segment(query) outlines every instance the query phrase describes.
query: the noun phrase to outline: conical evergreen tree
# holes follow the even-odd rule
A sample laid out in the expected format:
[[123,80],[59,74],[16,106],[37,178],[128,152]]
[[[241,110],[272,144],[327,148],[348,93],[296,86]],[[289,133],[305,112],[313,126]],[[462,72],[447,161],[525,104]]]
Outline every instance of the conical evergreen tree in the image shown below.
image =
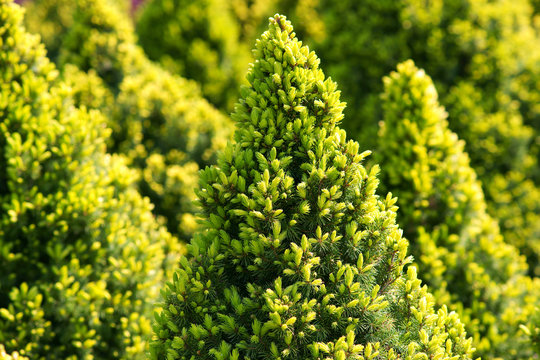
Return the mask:
[[435,313],[432,297],[416,277],[415,268],[410,267],[406,275],[402,271],[408,262],[407,244],[395,222],[395,199],[390,195],[381,198],[376,195],[378,166],[366,171],[361,162],[370,152],[359,153],[359,143],[346,140],[346,133],[338,127],[344,106],[334,82],[325,78],[316,55],[296,39],[291,24],[283,16],[275,15],[270,21],[269,29],[256,44],[255,61],[247,75],[250,86],[242,89],[242,95],[233,115],[237,125],[235,140],[221,155],[217,166],[206,168],[201,175],[199,197],[205,216],[206,231],[195,236],[172,281],[163,291],[163,311],[156,316],[155,337],[151,349],[153,359],[369,359],[470,358],[472,350],[457,316],[443,308]]
[[535,301],[540,301],[540,282],[534,283],[524,275],[526,264],[515,248],[505,243],[495,220],[487,214],[481,186],[464,150],[464,143],[448,128],[445,109],[438,104],[437,93],[431,79],[410,60],[398,65],[397,71],[384,79],[383,109],[384,115],[379,134],[379,150],[375,159],[384,165],[380,180],[386,189],[397,193],[400,205],[400,223],[404,224],[405,235],[411,242],[412,253],[426,282],[432,288],[439,303],[453,304],[467,326],[468,333],[474,337],[479,355],[491,359],[522,359],[532,357],[533,351],[525,333],[520,330],[520,326],[528,323]]
[[[57,32],[61,38],[61,46],[56,53],[60,68],[69,70],[68,64],[75,64],[80,70],[98,75],[112,94],[113,100],[99,109],[111,115],[109,125],[113,130],[112,140],[109,144],[109,152],[126,154],[134,167],[140,170],[140,191],[156,205],[155,212],[166,218],[169,230],[185,240],[189,238],[195,227],[194,214],[196,210],[192,202],[196,198],[193,191],[199,168],[215,162],[216,151],[223,148],[232,131],[229,119],[220,113],[201,97],[198,87],[195,83],[170,74],[148,60],[136,42],[132,26],[120,9],[108,0],[78,0],[66,5],[64,0],[35,0],[30,7],[38,14],[47,14],[43,9],[63,9],[71,14],[70,22],[61,23],[64,27]],[[103,92],[94,79],[89,78],[74,85],[81,100],[96,99]],[[46,19],[33,19],[38,22],[43,22],[42,32],[47,32]],[[90,82],[93,86],[84,88],[80,85]],[[97,104],[83,104],[91,108]],[[71,74],[64,74],[67,79]]]
[[32,359],[140,359],[144,357],[151,328],[149,317],[163,277],[163,269],[170,269],[179,256],[178,243],[154,220],[149,202],[142,199],[133,186],[133,174],[124,166],[122,158],[105,154],[105,139],[109,133],[103,116],[97,111],[88,112],[73,106],[69,88],[57,80],[58,72],[45,56],[45,51],[38,38],[27,33],[21,24],[22,10],[10,0],[0,0],[0,204],[0,331],[1,357],[16,351]]

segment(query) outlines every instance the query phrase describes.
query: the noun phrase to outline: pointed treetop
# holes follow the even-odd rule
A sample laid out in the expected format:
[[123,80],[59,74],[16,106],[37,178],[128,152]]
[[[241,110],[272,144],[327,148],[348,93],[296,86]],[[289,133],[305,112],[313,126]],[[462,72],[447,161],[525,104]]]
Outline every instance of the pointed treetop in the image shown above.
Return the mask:
[[[330,134],[343,117],[342,112],[346,104],[340,101],[340,94],[336,85],[330,78],[326,79],[319,66],[320,62],[315,53],[296,38],[291,23],[281,14],[270,18],[269,28],[256,43],[254,53],[256,59],[248,71],[247,78],[250,86],[242,88],[242,96],[231,117],[237,122],[236,140],[246,146],[256,146],[257,150],[265,153],[264,147],[269,148],[275,146],[278,150],[285,144],[295,140],[293,134],[302,131],[307,137],[312,136],[323,128]],[[257,144],[263,139],[263,146]],[[301,141],[308,141],[304,137]]]

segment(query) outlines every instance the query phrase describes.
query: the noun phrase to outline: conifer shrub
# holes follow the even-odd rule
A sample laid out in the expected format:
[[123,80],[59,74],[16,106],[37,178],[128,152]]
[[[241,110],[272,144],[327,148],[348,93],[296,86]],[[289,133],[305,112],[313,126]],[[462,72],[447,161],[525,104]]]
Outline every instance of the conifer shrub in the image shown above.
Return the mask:
[[242,95],[232,116],[236,123],[234,140],[219,157],[218,165],[202,170],[198,195],[203,209],[205,227],[192,240],[171,282],[163,290],[162,312],[157,313],[151,353],[153,359],[403,359],[438,358],[469,359],[473,350],[458,317],[443,307],[435,312],[432,297],[425,286],[421,287],[414,267],[404,268],[412,259],[406,254],[408,245],[395,222],[395,198],[376,196],[378,166],[368,170],[361,164],[370,151],[359,153],[359,144],[346,138],[346,133],[338,127],[344,106],[334,82],[325,78],[316,55],[298,41],[290,23],[284,16],[276,15],[270,19],[269,28],[256,43],[255,61],[246,75],[249,85],[241,90]]
[[534,304],[540,302],[540,282],[534,282],[524,275],[527,268],[525,261],[514,247],[504,242],[496,220],[487,214],[482,188],[464,150],[464,143],[449,129],[444,108],[439,105],[437,93],[431,79],[410,60],[398,65],[398,70],[384,79],[385,89],[382,97],[383,117],[380,129],[377,161],[384,164],[381,179],[384,189],[393,191],[398,196],[400,207],[399,220],[404,226],[404,235],[410,241],[412,254],[424,279],[433,290],[438,303],[451,304],[450,308],[459,312],[480,356],[491,359],[518,359],[531,358],[534,354],[530,341],[519,325],[526,325],[534,311]]
[[217,0],[152,0],[143,5],[137,20],[137,31],[141,45],[150,59],[157,61],[173,72],[200,83],[204,96],[220,109],[231,111],[238,96],[238,91],[250,59],[249,48],[241,40],[241,27],[234,14],[232,2]]
[[[512,1],[504,0],[492,1],[469,1],[441,0],[432,2],[426,6],[423,2],[411,0],[374,2],[334,1],[318,0],[317,9],[325,24],[327,37],[312,39],[316,46],[329,60],[329,70],[351,88],[350,96],[359,102],[354,106],[354,113],[366,111],[362,108],[368,97],[376,97],[381,88],[380,79],[401,61],[412,58],[432,75],[438,88],[445,92],[463,81],[473,84],[484,95],[483,104],[488,113],[497,108],[497,96],[508,95],[514,90],[516,99],[523,103],[522,99],[535,93],[534,87],[519,88],[518,83],[521,76],[526,76],[537,67],[530,55],[539,53],[535,46],[539,41],[530,20],[531,8],[528,0]],[[361,122],[351,122],[346,126],[355,127],[364,133],[365,127]]]
[[21,24],[22,10],[10,0],[0,0],[0,155],[0,286],[0,341],[2,358],[10,354],[17,359],[16,352],[31,359],[143,359],[151,329],[150,316],[165,271],[168,278],[173,263],[177,261],[180,249],[176,241],[153,217],[150,203],[142,198],[133,186],[134,173],[127,169],[121,157],[105,154],[105,140],[109,133],[105,118],[97,111],[74,107],[70,88],[57,79],[58,72],[48,60],[37,36],[29,35]]
[[494,176],[491,182],[485,187],[489,206],[492,206],[490,213],[494,214],[494,218],[500,219],[501,228],[505,241],[513,245],[519,249],[520,253],[526,257],[528,263],[530,276],[540,277],[540,190],[532,180],[526,178],[524,174],[520,172],[512,171],[505,176],[501,175]]
[[[165,217],[170,231],[184,239],[188,239],[195,227],[194,216],[196,209],[192,201],[195,197],[192,184],[197,183],[197,170],[216,161],[215,152],[223,148],[230,135],[230,121],[202,98],[199,88],[195,83],[169,73],[147,59],[141,48],[136,45],[136,40],[132,26],[118,7],[105,0],[77,0],[69,10],[74,20],[72,26],[64,28],[62,45],[57,58],[61,68],[69,69],[68,64],[76,65],[82,72],[89,72],[87,81],[80,81],[76,88],[83,101],[101,97],[101,86],[97,86],[92,74],[97,74],[113,97],[112,104],[100,109],[110,114],[109,126],[114,130],[108,148],[109,152],[126,154],[133,168],[138,169],[139,188],[143,195],[150,197],[155,206],[155,213]],[[51,6],[55,1],[62,5],[62,0],[36,0],[34,6]],[[86,103],[90,107],[100,105]]]

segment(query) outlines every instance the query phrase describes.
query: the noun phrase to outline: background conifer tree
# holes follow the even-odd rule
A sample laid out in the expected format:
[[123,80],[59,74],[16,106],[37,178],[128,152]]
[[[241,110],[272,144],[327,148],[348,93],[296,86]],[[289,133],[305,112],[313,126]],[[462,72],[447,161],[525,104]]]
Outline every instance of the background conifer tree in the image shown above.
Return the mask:
[[105,120],[99,112],[75,107],[70,96],[71,89],[57,80],[58,72],[45,56],[45,50],[37,37],[27,33],[21,24],[23,11],[10,0],[0,0],[0,177],[0,329],[1,356],[17,351],[31,359],[143,359],[151,327],[149,316],[165,271],[169,271],[178,258],[180,249],[175,239],[154,220],[149,202],[141,198],[133,185],[134,174],[127,169],[122,158],[105,154],[105,141],[109,133]]
[[[58,57],[62,43],[62,39],[66,32],[74,23],[74,8],[73,6],[76,0],[51,0],[53,1],[41,0],[36,1],[32,0],[21,0],[17,3],[23,4],[26,10],[24,23],[29,33],[40,34],[42,43],[44,44],[47,50],[47,57],[55,62]],[[120,7],[126,14],[131,7],[131,0],[107,0],[112,4]]]
[[252,47],[256,38],[264,28],[266,19],[278,10],[293,16],[300,29],[300,35],[315,38],[325,37],[324,23],[317,12],[319,0],[232,0],[228,1],[210,0],[147,0],[136,15],[136,29],[141,45],[150,58],[161,63],[168,69],[201,83],[204,96],[219,108],[227,112],[232,111],[234,103],[238,97],[238,92],[249,63],[252,57],[248,50]]
[[232,111],[245,73],[250,59],[249,48],[245,42],[241,41],[241,25],[238,21],[233,9],[234,1],[208,0],[156,0],[145,3],[141,8],[137,23],[137,32],[140,36],[140,43],[150,58],[163,64],[166,68],[187,78],[195,80],[201,84],[203,93],[213,104],[227,112]]
[[163,311],[156,316],[155,337],[151,349],[153,359],[305,359],[444,358],[469,359],[472,350],[457,316],[443,308],[435,313],[432,297],[420,283],[412,266],[404,275],[404,266],[409,263],[407,244],[395,222],[395,199],[390,195],[381,198],[376,195],[378,166],[366,171],[361,162],[370,152],[359,153],[359,143],[346,140],[346,133],[338,127],[344,106],[334,82],[325,78],[316,55],[296,39],[291,24],[283,16],[275,15],[256,46],[254,63],[247,74],[249,86],[242,89],[242,96],[232,116],[237,126],[234,140],[219,157],[218,166],[209,167],[202,171],[198,195],[205,215],[205,231],[195,236],[172,281],[163,290]]
[[[165,217],[170,231],[187,240],[196,226],[193,214],[197,211],[192,202],[196,198],[193,190],[198,178],[198,169],[214,162],[216,151],[223,148],[230,135],[230,121],[204,100],[197,85],[178,76],[172,75],[148,60],[136,42],[132,26],[120,8],[106,0],[76,0],[67,7],[63,0],[36,0],[29,6],[38,14],[47,14],[43,9],[64,10],[71,14],[70,22],[65,21],[55,34],[62,39],[55,58],[61,68],[73,73],[67,65],[74,64],[90,77],[84,82],[79,74],[78,85],[73,83],[81,100],[96,99],[103,91],[101,86],[95,86],[97,81],[91,77],[97,74],[113,97],[112,101],[104,104],[83,104],[89,107],[100,106],[101,111],[109,114],[109,124],[113,131],[109,147],[109,152],[126,154],[132,167],[139,169],[140,191],[156,205],[155,212]],[[33,21],[44,26],[33,26],[46,33],[48,20],[34,17]]]
[[437,93],[431,79],[410,60],[398,65],[398,70],[384,79],[385,89],[383,96],[383,121],[380,128],[377,161],[384,165],[381,178],[384,189],[393,191],[398,196],[400,207],[399,220],[404,226],[405,236],[411,243],[411,248],[420,272],[433,290],[439,303],[452,304],[451,308],[459,311],[470,335],[474,337],[478,354],[485,358],[518,359],[531,358],[534,353],[528,338],[519,326],[528,323],[536,302],[540,300],[540,282],[533,283],[525,275],[526,265],[515,248],[505,243],[495,220],[487,214],[481,186],[464,150],[464,143],[447,127],[446,112],[438,103]]

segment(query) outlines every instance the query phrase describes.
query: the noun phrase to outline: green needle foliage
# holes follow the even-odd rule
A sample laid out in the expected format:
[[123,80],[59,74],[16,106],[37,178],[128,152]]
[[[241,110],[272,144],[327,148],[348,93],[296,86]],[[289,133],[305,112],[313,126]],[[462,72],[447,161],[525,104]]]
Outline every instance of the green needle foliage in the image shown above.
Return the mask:
[[[139,170],[139,188],[143,195],[148,196],[156,207],[154,212],[165,217],[169,230],[185,240],[189,238],[196,227],[193,215],[197,210],[192,202],[195,198],[193,183],[197,183],[199,169],[215,162],[216,152],[224,147],[230,135],[230,121],[202,98],[197,85],[178,76],[172,75],[147,59],[136,41],[132,26],[117,6],[106,0],[78,0],[67,5],[61,0],[35,0],[30,8],[39,14],[48,12],[39,9],[54,9],[71,13],[71,21],[62,23],[63,29],[56,32],[62,40],[57,53],[58,64],[64,71],[64,76],[76,92],[78,101],[90,108],[98,108],[108,115],[113,132],[109,146],[109,152],[127,154],[131,166]],[[80,74],[75,77],[69,64],[73,64],[89,75]],[[48,19],[33,19],[37,23],[42,23],[44,33]]]
[[443,307],[436,312],[426,287],[421,287],[414,267],[404,268],[411,260],[407,255],[407,243],[395,222],[396,198],[376,196],[378,166],[366,171],[362,163],[369,152],[359,153],[359,144],[346,138],[346,133],[338,127],[344,107],[334,81],[325,78],[316,55],[298,41],[288,20],[276,14],[270,21],[268,30],[256,44],[255,61],[247,75],[249,86],[242,89],[242,96],[232,116],[237,126],[234,140],[219,157],[218,166],[208,167],[202,172],[198,194],[205,216],[205,230],[194,237],[173,279],[163,290],[163,311],[157,314],[151,353],[153,359],[410,359],[433,358],[469,359],[473,350],[458,317]]
[[412,59],[432,76],[437,87],[443,95],[441,101],[450,114],[449,127],[463,139],[473,167],[482,181],[490,214],[498,219],[506,240],[527,254],[532,274],[540,275],[539,255],[536,248],[540,238],[539,171],[538,155],[540,120],[540,96],[538,91],[540,79],[540,28],[531,27],[531,7],[528,0],[465,1],[459,0],[438,0],[427,3],[419,0],[355,1],[318,0],[319,16],[325,24],[326,37],[313,38],[314,46],[328,64],[327,72],[342,85],[349,107],[344,127],[363,144],[375,147],[376,131],[381,109],[378,94],[382,91],[380,79],[402,61]]
[[540,282],[533,283],[525,276],[526,264],[514,247],[504,242],[496,221],[487,214],[481,186],[464,150],[464,143],[449,129],[444,108],[439,105],[436,90],[430,78],[410,60],[398,65],[397,71],[384,79],[385,91],[382,97],[384,115],[380,130],[377,161],[384,164],[381,181],[385,188],[396,193],[401,203],[400,221],[404,226],[405,235],[411,242],[411,249],[423,278],[433,290],[438,303],[452,304],[451,309],[458,311],[475,343],[479,355],[489,359],[531,359],[534,353],[529,340],[519,325],[527,324],[536,304],[540,301]]
[[175,239],[154,220],[149,202],[141,197],[133,186],[134,174],[127,169],[121,157],[106,154],[105,140],[109,134],[104,117],[98,112],[75,107],[70,96],[71,89],[57,80],[58,72],[45,56],[45,50],[38,37],[28,34],[21,24],[23,11],[10,0],[0,0],[0,204],[0,342],[2,355],[16,351],[31,359],[144,359],[151,327],[149,317],[164,274],[177,260],[180,249]]
[[228,112],[232,110],[238,95],[237,90],[241,84],[250,59],[249,48],[240,40],[241,30],[229,1],[215,0],[152,0],[143,6],[137,22],[137,32],[140,37],[140,43],[150,58],[163,64],[166,68],[187,78],[196,80],[201,86],[204,95],[219,108]]

